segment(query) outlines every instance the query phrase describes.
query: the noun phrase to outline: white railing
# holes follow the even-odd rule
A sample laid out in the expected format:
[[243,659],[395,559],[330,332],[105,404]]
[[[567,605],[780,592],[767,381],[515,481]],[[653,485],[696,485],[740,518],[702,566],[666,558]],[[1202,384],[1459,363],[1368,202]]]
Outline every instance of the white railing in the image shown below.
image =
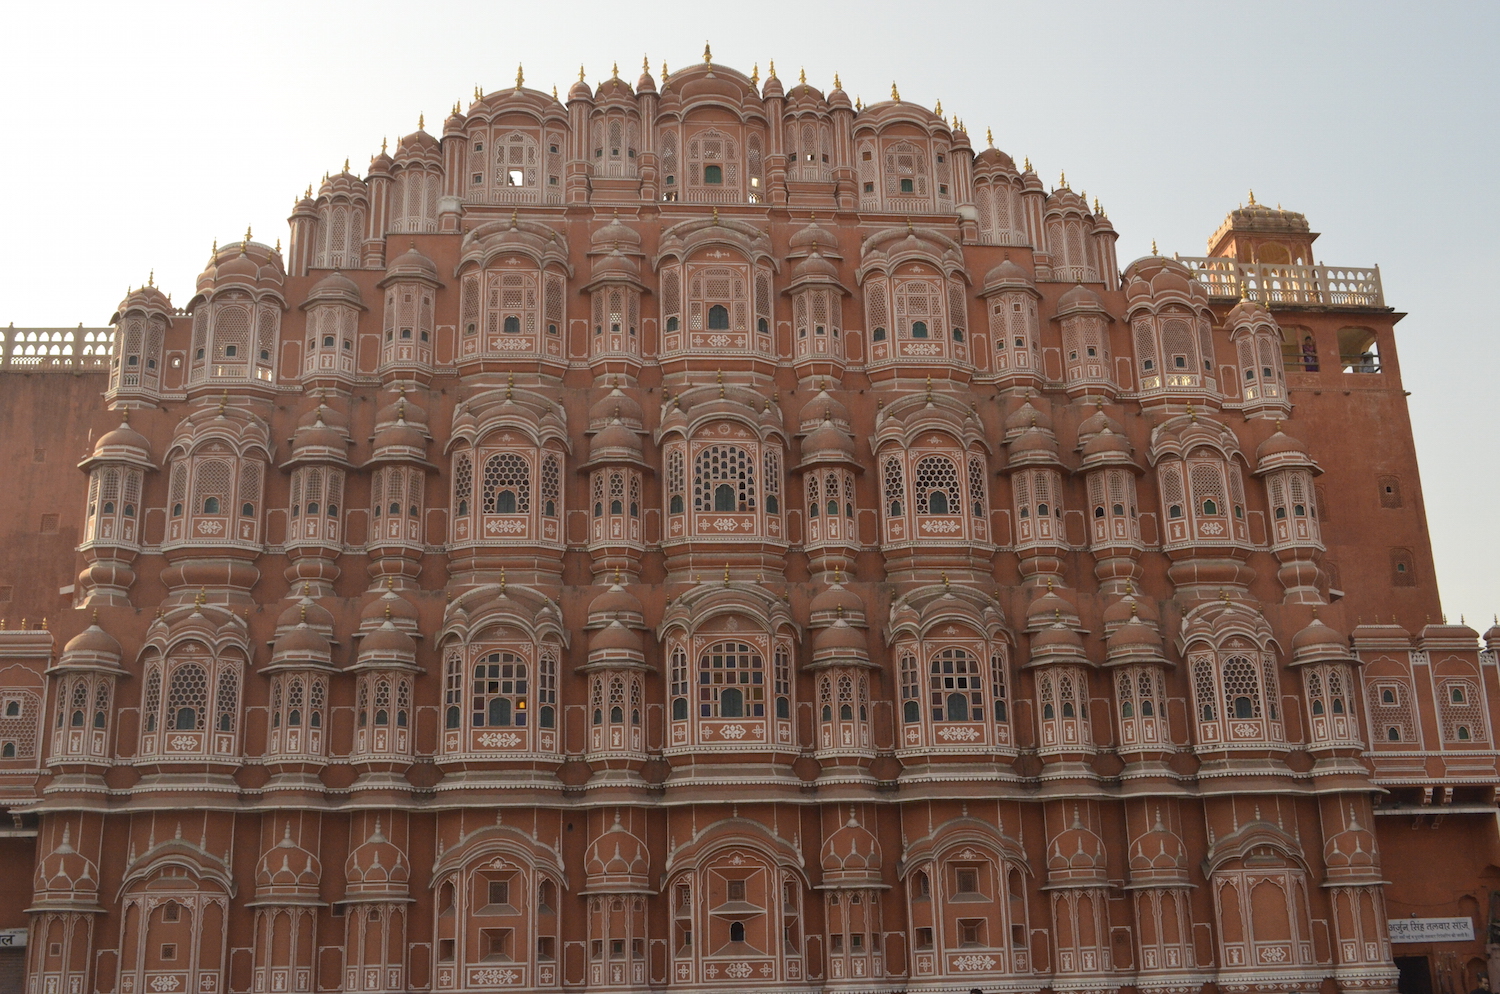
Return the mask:
[[1363,268],[1255,263],[1241,263],[1231,258],[1175,256],[1176,260],[1187,266],[1212,297],[1227,298],[1246,298],[1267,303],[1303,304],[1350,307],[1385,307],[1378,267]]
[[37,370],[107,369],[109,364],[114,334],[113,328],[75,329],[19,329],[13,328],[0,329],[0,367]]

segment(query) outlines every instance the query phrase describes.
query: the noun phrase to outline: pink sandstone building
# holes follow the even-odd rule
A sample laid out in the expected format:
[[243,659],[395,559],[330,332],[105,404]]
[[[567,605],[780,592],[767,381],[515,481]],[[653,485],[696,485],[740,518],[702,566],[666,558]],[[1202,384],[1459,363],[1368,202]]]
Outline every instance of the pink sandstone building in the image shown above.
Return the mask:
[[[1495,799],[1499,628],[1481,638],[1441,616],[1394,334],[1376,270],[1316,265],[1306,218],[1251,202],[1229,214],[1202,255],[1116,260],[1116,232],[1099,206],[900,95],[873,105],[713,64],[547,94],[516,82],[381,150],[362,177],[346,167],[295,203],[286,249],[245,238],[217,245],[191,290],[132,289],[105,328],[5,331],[7,508],[0,590],[0,928],[0,986],[27,994],[272,994],[537,991],[998,992],[1383,992],[1463,994],[1484,971],[1490,888],[1500,888]],[[1387,919],[1470,919],[1397,936]]]

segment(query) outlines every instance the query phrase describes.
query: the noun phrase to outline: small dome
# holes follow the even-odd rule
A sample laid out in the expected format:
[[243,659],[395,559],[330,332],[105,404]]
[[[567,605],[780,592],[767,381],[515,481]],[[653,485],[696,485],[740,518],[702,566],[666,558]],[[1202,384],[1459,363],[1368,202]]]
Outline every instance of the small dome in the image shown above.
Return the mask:
[[804,464],[815,461],[855,461],[855,444],[853,438],[846,432],[835,426],[831,420],[825,420],[822,425],[811,432],[802,440],[801,451]]
[[1106,869],[1106,852],[1103,841],[1095,832],[1083,825],[1075,808],[1074,819],[1070,827],[1059,834],[1048,847],[1047,866],[1049,883],[1071,880],[1091,879],[1103,874]]
[[607,252],[618,249],[624,252],[639,253],[642,243],[642,237],[635,229],[620,221],[617,213],[610,221],[592,233],[589,241],[594,252]]
[[1372,832],[1362,825],[1351,804],[1348,823],[1345,828],[1328,839],[1325,845],[1325,863],[1331,874],[1345,875],[1362,871],[1373,873],[1376,869],[1376,841]]
[[1038,427],[1032,427],[1022,431],[1017,437],[1007,443],[1010,461],[1013,463],[1025,456],[1048,455],[1055,457],[1058,453],[1058,442],[1051,432]]
[[405,895],[408,889],[409,867],[402,851],[382,835],[381,822],[377,819],[372,834],[363,842],[352,850],[346,862],[345,875],[347,883],[347,896]]
[[302,892],[315,896],[321,879],[321,863],[317,856],[292,840],[289,822],[283,838],[263,855],[256,868],[257,896],[286,895]]
[[425,453],[427,438],[425,433],[403,420],[394,424],[383,426],[376,431],[372,441],[372,454],[378,456],[387,456],[399,453],[416,455],[419,459]]
[[1124,435],[1124,429],[1121,423],[1108,415],[1103,405],[1099,404],[1094,414],[1080,422],[1078,429],[1078,437],[1082,440],[1096,435],[1107,428],[1114,433],[1120,435]]
[[429,423],[428,412],[411,398],[403,387],[395,399],[379,408],[376,414],[375,423],[378,426],[397,423],[403,421],[411,425],[426,427]]
[[636,626],[643,624],[643,608],[641,602],[625,587],[616,581],[589,604],[589,625],[597,625],[617,621],[625,625]]
[[640,269],[637,263],[618,249],[615,249],[595,260],[591,270],[592,280],[597,281],[640,281]]
[[1289,455],[1307,458],[1307,449],[1302,441],[1285,433],[1278,421],[1276,431],[1257,447],[1256,458],[1257,467],[1271,460],[1275,457]]
[[643,636],[637,631],[626,627],[617,619],[611,621],[608,626],[593,633],[589,641],[589,653],[591,662],[596,653],[626,653],[643,654]]
[[1129,851],[1129,863],[1133,875],[1175,877],[1185,874],[1186,865],[1185,848],[1181,839],[1163,825],[1159,808],[1157,810],[1153,827],[1132,842]]
[[1032,277],[1024,270],[1007,256],[1002,262],[989,270],[984,276],[983,285],[986,290],[1008,287],[1016,287],[1033,288],[1034,284]]
[[304,623],[315,629],[330,634],[334,624],[334,617],[329,611],[307,595],[304,588],[303,596],[286,608],[277,619],[277,632],[290,629]]
[[71,825],[64,824],[62,838],[57,845],[38,865],[36,877],[37,883],[36,890],[57,895],[64,898],[95,898],[99,884],[97,867],[92,861],[77,851],[71,844]]
[[415,606],[405,598],[397,594],[389,584],[380,597],[371,601],[361,610],[361,629],[378,628],[387,618],[403,630],[413,631],[417,630],[418,612]]
[[590,843],[585,854],[585,872],[591,884],[623,884],[630,887],[648,887],[651,862],[648,848],[638,837],[623,827],[617,812],[614,824]]
[[311,450],[322,451],[331,451],[341,458],[347,453],[348,441],[347,437],[343,432],[328,425],[321,417],[322,405],[320,405],[317,418],[312,425],[298,428],[293,434],[292,447],[294,454],[303,454]]
[[413,240],[408,250],[389,264],[385,273],[385,280],[418,278],[440,284],[437,267],[433,261],[417,249]]
[[1081,447],[1081,454],[1084,468],[1090,468],[1095,465],[1114,464],[1131,461],[1132,448],[1127,438],[1122,434],[1116,433],[1106,425],[1102,430],[1091,437]]
[[815,249],[792,269],[792,282],[811,281],[838,282],[838,269]]
[[802,407],[799,413],[800,427],[804,430],[816,428],[826,421],[830,421],[840,427],[847,429],[850,425],[850,415],[846,406],[827,392],[826,388],[821,390]]
[[602,430],[592,437],[589,449],[590,461],[641,461],[644,457],[644,450],[640,435],[626,426],[619,419],[614,419]]
[[1078,634],[1060,621],[1055,620],[1053,624],[1032,635],[1030,641],[1030,655],[1033,664],[1053,662],[1088,663],[1081,638]]
[[94,459],[115,459],[133,457],[142,460],[149,460],[150,444],[146,437],[132,428],[126,419],[118,426],[100,437],[93,448]]
[[1102,615],[1102,620],[1106,631],[1111,631],[1120,625],[1127,623],[1134,617],[1138,617],[1146,623],[1155,627],[1161,619],[1153,601],[1139,598],[1131,587],[1124,596],[1116,600],[1106,607]]
[[307,296],[306,303],[323,302],[334,302],[347,303],[357,307],[363,307],[361,292],[356,284],[336,269],[313,285]]
[[820,852],[820,864],[826,879],[845,883],[860,879],[879,880],[882,866],[882,850],[874,834],[860,823],[851,808],[849,819],[825,839]]
[[793,257],[805,254],[814,253],[822,254],[837,253],[837,239],[833,232],[821,226],[813,218],[807,225],[792,234],[788,241],[788,255]]
[[1053,430],[1053,422],[1049,411],[1037,408],[1028,398],[1005,419],[1004,426],[1006,436],[1035,427],[1049,432]]
[[362,666],[377,665],[415,665],[416,645],[412,637],[388,620],[378,628],[364,635],[360,643],[357,664]]
[[869,658],[866,637],[863,631],[852,626],[841,617],[831,625],[818,631],[814,639],[814,658],[826,655],[856,656],[858,658]]
[[1351,651],[1347,639],[1336,630],[1314,617],[1310,623],[1294,635],[1291,642],[1293,663],[1302,664],[1324,661],[1342,661],[1351,659]]
[[840,618],[855,624],[863,624],[865,617],[864,602],[854,593],[837,580],[813,597],[809,606],[812,624],[830,624]]
[[1114,630],[1107,640],[1107,657],[1112,662],[1122,662],[1144,656],[1154,659],[1163,659],[1163,640],[1157,632],[1137,618],[1132,619]]
[[588,418],[590,426],[606,424],[615,419],[632,428],[641,429],[644,424],[642,408],[638,402],[615,386],[610,392],[591,405]]
[[588,100],[592,100],[593,96],[593,91],[586,82],[580,75],[580,79],[573,83],[570,87],[568,93],[568,99],[570,102],[577,99]]
[[1057,316],[1061,317],[1079,311],[1089,311],[1104,312],[1105,308],[1098,295],[1088,288],[1078,284],[1072,289],[1063,294],[1058,303]]
[[320,663],[327,666],[331,661],[331,647],[327,638],[304,621],[277,637],[273,644],[271,665],[283,665],[295,663]]
[[62,653],[64,661],[83,660],[118,663],[122,656],[122,650],[118,641],[95,622],[67,642]]
[[1059,622],[1069,627],[1080,627],[1078,610],[1074,604],[1056,592],[1049,582],[1048,588],[1028,605],[1026,613],[1027,622],[1025,630],[1036,631]]

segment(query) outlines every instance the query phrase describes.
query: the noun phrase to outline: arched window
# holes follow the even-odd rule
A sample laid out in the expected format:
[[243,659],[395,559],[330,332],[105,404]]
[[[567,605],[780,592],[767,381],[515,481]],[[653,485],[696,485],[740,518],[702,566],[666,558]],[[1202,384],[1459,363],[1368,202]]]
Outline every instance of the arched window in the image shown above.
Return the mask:
[[493,652],[484,657],[473,665],[472,698],[472,727],[521,727],[526,725],[530,691],[527,665],[521,657],[511,652]]
[[756,508],[755,460],[746,448],[730,445],[712,445],[700,450],[694,460],[694,511],[743,512],[754,512]]
[[482,495],[482,512],[489,514],[529,514],[531,490],[530,466],[522,456],[514,453],[501,453],[492,456],[485,462]]
[[978,657],[961,648],[947,648],[939,651],[932,658],[929,669],[929,688],[932,717],[934,722],[957,721],[982,721],[984,713],[982,696],[983,686]]
[[905,495],[904,478],[901,461],[898,457],[892,456],[887,458],[884,464],[884,488],[887,511],[890,517],[900,517],[904,512],[903,504]]
[[756,718],[765,717],[765,678],[763,660],[758,650],[746,643],[726,641],[714,644],[699,657],[699,695],[700,717]]
[[943,456],[932,455],[924,457],[917,462],[914,471],[915,506],[918,514],[939,514],[962,513],[957,468],[953,460]]

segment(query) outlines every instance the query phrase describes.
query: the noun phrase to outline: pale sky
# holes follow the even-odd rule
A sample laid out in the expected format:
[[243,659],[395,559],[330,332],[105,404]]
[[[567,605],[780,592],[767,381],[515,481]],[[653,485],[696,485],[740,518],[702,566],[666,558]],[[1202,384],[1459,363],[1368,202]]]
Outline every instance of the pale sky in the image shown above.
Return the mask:
[[103,326],[125,291],[155,270],[156,282],[183,304],[214,240],[285,240],[293,197],[347,160],[356,168],[425,113],[435,134],[453,101],[513,84],[520,62],[529,87],[566,89],[583,65],[595,83],[617,62],[632,83],[646,54],[654,72],[699,62],[707,38],[717,61],[747,71],[772,59],[788,86],[802,69],[825,91],[838,71],[849,94],[884,100],[894,79],[903,97],[962,117],[977,147],[990,126],[1001,149],[1032,162],[1049,186],[1064,169],[1072,187],[1100,199],[1118,231],[1121,266],[1150,250],[1199,256],[1219,222],[1254,189],[1258,200],[1305,213],[1320,238],[1315,253],[1327,265],[1380,265],[1388,304],[1409,314],[1397,327],[1445,611],[1483,630],[1500,604],[1500,576],[1484,550],[1500,548],[1500,454],[1495,405],[1497,315],[1496,163],[1500,156],[1500,5],[1492,3],[1029,3],[971,2],[522,4],[485,2],[39,3],[9,6],[0,43],[0,119],[15,145],[0,161],[0,326]]

